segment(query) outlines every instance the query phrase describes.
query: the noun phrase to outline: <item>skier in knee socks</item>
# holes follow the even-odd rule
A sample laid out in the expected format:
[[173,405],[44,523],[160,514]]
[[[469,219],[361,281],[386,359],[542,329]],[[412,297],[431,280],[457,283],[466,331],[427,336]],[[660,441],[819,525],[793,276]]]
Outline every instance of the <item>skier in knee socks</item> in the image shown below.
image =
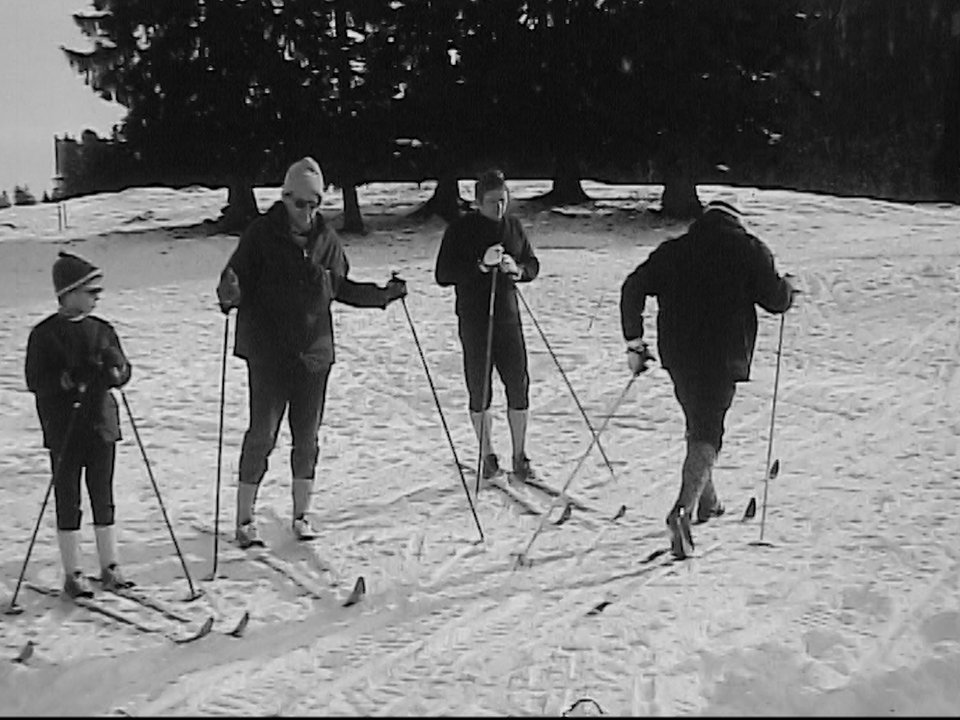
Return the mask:
[[88,597],[93,594],[83,572],[81,558],[81,475],[85,481],[93,514],[95,537],[104,588],[113,589],[132,586],[119,569],[113,488],[115,445],[120,438],[118,405],[108,389],[125,385],[131,377],[131,367],[122,350],[118,336],[111,324],[92,314],[102,289],[103,272],[82,258],[62,252],[52,268],[59,309],[36,325],[29,335],[25,366],[26,386],[34,394],[45,447],[49,449],[53,475],[59,549],[65,574],[64,591],[72,597]]

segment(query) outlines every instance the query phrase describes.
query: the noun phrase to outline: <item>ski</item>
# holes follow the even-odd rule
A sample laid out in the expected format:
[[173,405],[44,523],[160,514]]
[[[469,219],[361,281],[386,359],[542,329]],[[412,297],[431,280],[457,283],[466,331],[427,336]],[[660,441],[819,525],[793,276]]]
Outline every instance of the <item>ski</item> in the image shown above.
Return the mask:
[[134,588],[104,588],[100,579],[89,575],[87,579],[101,587],[101,591],[115,595],[137,603],[146,608],[157,612],[171,620],[182,623],[192,623],[195,619],[178,612],[161,601],[155,599]]
[[490,487],[498,490],[517,505],[525,514],[533,516],[542,516],[544,512],[522,496],[510,485],[508,476],[503,470],[492,477],[481,481],[481,487]]
[[597,510],[589,506],[567,493],[562,492],[559,490],[536,478],[520,478],[511,473],[510,476],[513,481],[524,484],[549,496],[562,498],[566,504],[578,510],[598,514],[602,514]]
[[[288,580],[310,598],[320,600],[329,599],[330,593],[317,587],[311,579],[307,578],[288,561],[278,556],[269,546],[264,543],[241,549],[247,556],[271,569]],[[349,604],[357,604],[366,592],[364,579],[361,575],[355,582],[355,586],[348,599],[354,598]],[[194,524],[194,528],[200,532],[212,535],[214,530],[200,523]],[[235,543],[233,538],[228,537],[224,532],[220,536],[230,542]]]
[[158,634],[177,644],[185,644],[193,642],[209,635],[213,628],[214,618],[209,616],[199,629],[185,635],[180,635],[170,632],[164,628],[146,623],[140,619],[123,612],[113,609],[94,598],[69,598],[60,590],[37,585],[30,583],[25,583],[26,587],[38,593],[53,597],[69,599],[72,603],[89,611],[119,623],[127,625],[146,634]]
[[[606,516],[605,512],[587,504],[566,492],[562,492],[545,482],[537,478],[521,479],[513,476],[516,481],[527,485],[552,497],[564,499],[565,504],[562,519],[554,524],[559,525],[569,520],[572,514],[571,508],[601,516]],[[621,505],[613,516],[608,518],[608,522],[615,522],[624,516],[626,512],[626,505]]]
[[619,599],[633,593],[638,588],[664,577],[682,566],[690,559],[699,559],[710,555],[720,547],[722,543],[715,543],[694,556],[684,559],[679,559],[673,556],[669,547],[656,550],[640,561],[641,569],[632,574],[640,577],[630,583],[620,592],[598,603],[586,612],[586,616],[594,616],[599,614],[607,607],[611,605]]
[[[498,469],[495,475],[490,478],[481,478],[480,489],[493,488],[499,491],[507,498],[520,508],[523,514],[533,516],[542,516],[544,511],[519,494],[509,483],[509,474],[502,469]],[[476,477],[475,470],[467,467],[463,462],[459,462],[460,469],[465,473],[469,473]]]

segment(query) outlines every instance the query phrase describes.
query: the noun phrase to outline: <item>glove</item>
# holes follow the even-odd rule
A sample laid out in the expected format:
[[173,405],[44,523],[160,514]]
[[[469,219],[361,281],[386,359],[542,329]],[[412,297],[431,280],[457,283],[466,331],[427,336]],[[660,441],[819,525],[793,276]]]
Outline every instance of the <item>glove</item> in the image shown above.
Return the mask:
[[407,296],[407,291],[406,282],[394,273],[387,283],[385,290],[385,307],[396,300]]
[[222,274],[220,282],[217,287],[217,293],[220,309],[223,314],[229,314],[230,310],[238,306],[240,302],[241,294],[238,277],[235,272],[231,267],[227,266]]
[[504,256],[503,246],[498,243],[489,247],[485,252],[480,261],[480,270],[485,273],[490,271],[493,268],[499,266]]
[[655,356],[651,353],[646,343],[641,340],[628,343],[627,351],[628,365],[634,377],[646,371],[648,363],[656,360]]
[[104,349],[101,354],[101,366],[106,374],[108,385],[111,387],[118,387],[122,384],[128,365],[126,359],[121,352],[116,348],[111,346]]
[[500,265],[500,270],[504,273],[516,279],[520,278],[521,271],[515,260],[511,255],[504,253]]
[[121,369],[126,365],[126,361],[123,355],[116,347],[108,346],[102,351],[101,356],[102,366],[106,369]]
[[786,273],[783,278],[787,284],[790,293],[791,303],[794,299],[796,295],[801,294],[802,291],[795,286],[796,278],[793,274]]
[[76,385],[73,380],[69,370],[64,370],[61,375],[60,380],[60,384],[61,388],[65,391],[70,391],[76,388]]

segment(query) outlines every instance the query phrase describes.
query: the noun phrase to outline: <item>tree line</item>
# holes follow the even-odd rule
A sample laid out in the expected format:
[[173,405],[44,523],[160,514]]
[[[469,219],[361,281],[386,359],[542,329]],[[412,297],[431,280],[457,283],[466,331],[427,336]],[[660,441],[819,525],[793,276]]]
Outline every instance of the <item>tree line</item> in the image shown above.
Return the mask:
[[422,211],[452,218],[463,208],[455,180],[495,163],[512,176],[552,178],[548,203],[583,203],[582,179],[663,183],[662,210],[670,216],[689,217],[699,213],[698,183],[764,184],[907,199],[960,199],[960,0],[915,0],[899,3],[846,0],[714,0],[708,3],[671,0],[96,0],[73,17],[92,49],[63,49],[69,61],[97,93],[128,108],[115,136],[120,167],[130,176],[216,183],[230,188],[222,226],[240,228],[256,213],[253,186],[278,180],[289,160],[310,153],[344,194],[344,230],[363,231],[356,188],[377,179],[437,180],[436,192]]

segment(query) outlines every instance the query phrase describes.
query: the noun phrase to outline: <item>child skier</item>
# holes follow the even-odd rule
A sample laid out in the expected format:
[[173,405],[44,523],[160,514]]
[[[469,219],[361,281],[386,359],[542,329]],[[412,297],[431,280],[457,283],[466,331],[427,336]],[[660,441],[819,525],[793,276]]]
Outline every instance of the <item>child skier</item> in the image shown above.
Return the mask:
[[60,555],[65,573],[64,592],[72,598],[93,596],[80,565],[81,498],[80,481],[83,472],[93,514],[96,543],[101,567],[101,580],[106,590],[132,586],[119,569],[113,491],[115,444],[120,438],[118,406],[108,388],[124,386],[130,379],[131,367],[122,351],[117,334],[109,323],[92,315],[101,291],[102,270],[76,255],[60,252],[51,272],[60,308],[32,328],[28,341],[25,366],[26,386],[34,394],[45,445],[51,456]]

